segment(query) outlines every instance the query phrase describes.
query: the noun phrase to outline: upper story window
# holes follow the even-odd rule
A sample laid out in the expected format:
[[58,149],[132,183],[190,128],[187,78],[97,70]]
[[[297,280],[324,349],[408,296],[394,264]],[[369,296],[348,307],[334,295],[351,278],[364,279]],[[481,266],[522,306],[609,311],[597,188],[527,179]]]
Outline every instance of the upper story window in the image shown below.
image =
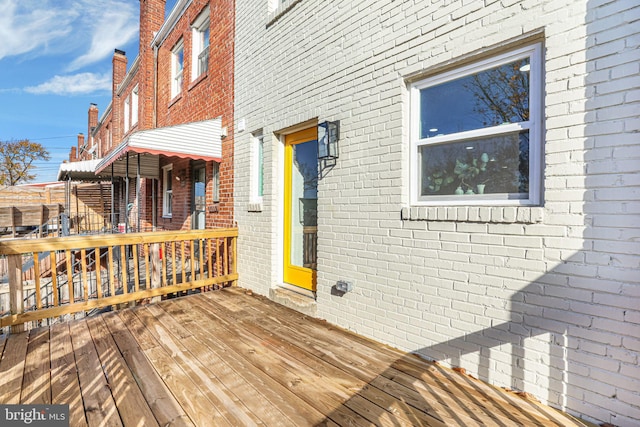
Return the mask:
[[136,85],[133,90],[132,92],[131,99],[131,125],[134,126],[137,124],[138,120],[138,86]]
[[541,156],[542,146],[541,105],[542,101],[541,46],[536,44],[428,78],[411,85],[411,196],[413,205],[534,205],[540,203],[540,184],[542,175]]
[[162,217],[172,217],[172,193],[173,171],[173,165],[168,165],[163,168],[163,194]]
[[171,94],[172,98],[176,96],[181,93],[182,89],[183,78],[184,58],[184,48],[183,43],[181,40],[172,51],[172,61],[171,68],[172,72],[171,77]]
[[209,7],[206,7],[192,25],[192,66],[191,81],[195,80],[200,76],[208,71],[210,27]]
[[107,142],[106,140],[107,146],[107,153],[112,147],[112,133],[111,126],[109,125],[107,125],[106,130],[106,134]]
[[129,117],[130,119],[131,100],[130,96],[127,96],[124,103],[124,113],[123,111],[124,119],[124,128],[125,132],[129,130],[130,126],[130,122]]

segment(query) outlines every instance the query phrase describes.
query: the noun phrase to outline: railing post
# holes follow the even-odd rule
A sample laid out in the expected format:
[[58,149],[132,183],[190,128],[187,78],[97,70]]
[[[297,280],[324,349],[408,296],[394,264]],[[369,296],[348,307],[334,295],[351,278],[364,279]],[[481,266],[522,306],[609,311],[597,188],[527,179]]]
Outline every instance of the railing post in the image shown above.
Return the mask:
[[[231,258],[229,261],[230,264],[229,273],[233,274],[237,273],[237,264],[236,266],[237,258],[237,237],[233,236],[232,238],[231,236]],[[238,281],[234,280],[231,285],[233,286],[237,286],[237,282]]]
[[[161,288],[161,273],[162,263],[160,257],[160,243],[155,243],[150,245],[151,255],[151,288]],[[160,296],[156,296],[151,299],[152,302],[158,302],[162,299]]]
[[[7,256],[8,262],[9,283],[10,305],[10,311],[12,315],[24,313],[24,294],[22,272],[22,254],[12,254]],[[24,331],[24,324],[19,324],[17,325],[12,325],[11,329],[12,333],[19,333]]]

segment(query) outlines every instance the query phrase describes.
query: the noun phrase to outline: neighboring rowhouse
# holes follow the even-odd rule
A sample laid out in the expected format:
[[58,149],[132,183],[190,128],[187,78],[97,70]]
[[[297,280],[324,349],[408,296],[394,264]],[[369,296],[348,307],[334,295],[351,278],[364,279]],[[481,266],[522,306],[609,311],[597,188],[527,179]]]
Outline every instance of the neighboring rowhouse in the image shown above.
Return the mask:
[[[352,2],[237,0],[235,64],[235,209],[239,230],[239,284],[353,331],[450,366],[457,366],[492,384],[528,392],[544,402],[587,419],[627,426],[640,424],[640,220],[640,76],[640,4],[630,1],[356,1]],[[324,143],[338,137],[337,147]]]
[[113,86],[112,101],[98,121],[96,105],[89,108],[89,136],[86,142],[79,139],[78,149],[71,154],[79,159],[87,159],[85,152],[98,161],[93,173],[102,179],[113,180],[116,194],[121,194],[120,212],[113,216],[129,230],[140,231],[155,229],[198,229],[233,225],[233,67],[234,8],[231,0],[179,0],[165,19],[165,0],[147,0],[140,2],[140,36],[139,53],[128,70],[126,53],[116,49],[113,58]]

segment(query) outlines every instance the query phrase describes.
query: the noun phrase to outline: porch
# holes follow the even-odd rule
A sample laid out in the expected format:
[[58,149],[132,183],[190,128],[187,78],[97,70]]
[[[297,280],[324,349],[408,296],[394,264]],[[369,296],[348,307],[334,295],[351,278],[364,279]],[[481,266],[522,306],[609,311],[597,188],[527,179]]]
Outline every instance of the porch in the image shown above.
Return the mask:
[[487,385],[468,376],[422,360],[291,310],[237,287],[228,287],[220,290],[195,294],[33,329],[0,339],[0,403],[70,404],[70,425],[146,425],[227,425],[231,426],[270,425],[366,425],[415,426],[486,425],[493,426],[536,425],[581,426],[585,424],[527,398]]

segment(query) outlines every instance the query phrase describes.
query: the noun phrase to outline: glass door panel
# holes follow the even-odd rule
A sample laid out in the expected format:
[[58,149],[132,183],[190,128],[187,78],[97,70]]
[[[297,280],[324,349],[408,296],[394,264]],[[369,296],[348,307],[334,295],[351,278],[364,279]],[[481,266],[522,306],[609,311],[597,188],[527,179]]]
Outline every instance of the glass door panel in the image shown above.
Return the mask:
[[313,128],[286,136],[285,157],[286,164],[285,171],[285,247],[284,274],[285,282],[311,290],[315,290],[315,273],[317,262],[317,195],[318,173],[317,142],[317,130]]
[[193,217],[192,229],[205,229],[206,190],[206,177],[205,166],[195,167],[193,170]]

